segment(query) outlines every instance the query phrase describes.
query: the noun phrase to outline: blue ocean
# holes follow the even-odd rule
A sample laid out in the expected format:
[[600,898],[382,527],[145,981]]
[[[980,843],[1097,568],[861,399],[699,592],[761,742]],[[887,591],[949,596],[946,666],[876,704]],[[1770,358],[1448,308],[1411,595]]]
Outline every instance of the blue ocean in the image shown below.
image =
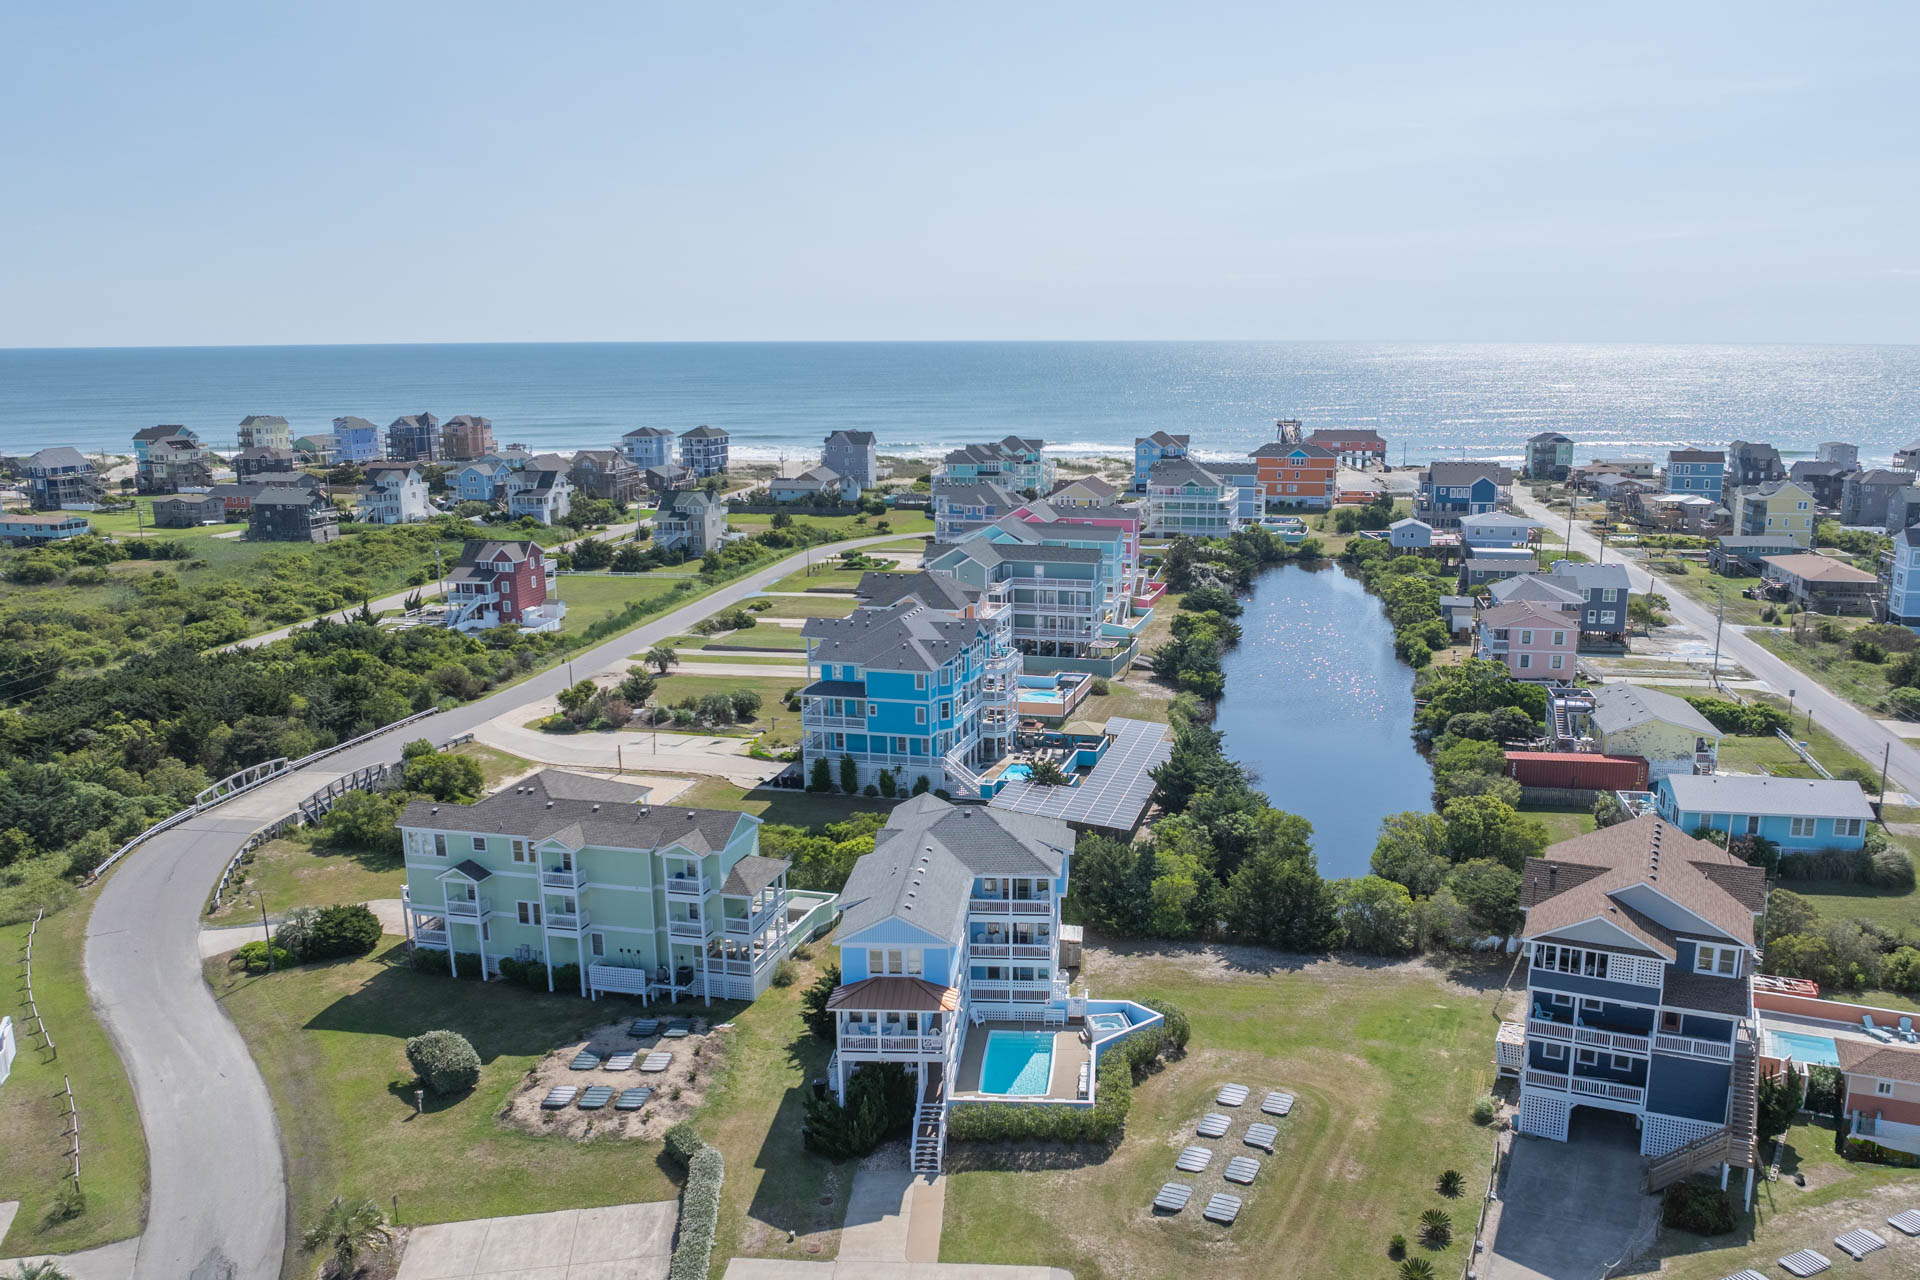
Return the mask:
[[832,343],[415,345],[129,349],[0,350],[0,453],[20,455],[52,443],[125,454],[134,430],[159,423],[188,424],[215,446],[232,442],[239,419],[252,412],[285,415],[298,433],[327,430],[334,416],[359,415],[382,425],[407,412],[480,413],[494,420],[497,439],[538,450],[604,446],[635,426],[725,427],[742,459],[804,458],[836,427],[874,431],[885,453],[924,454],[1010,433],[1042,437],[1061,454],[1129,453],[1134,437],[1156,430],[1193,434],[1200,454],[1242,454],[1273,436],[1275,418],[1296,417],[1308,426],[1373,426],[1389,439],[1393,463],[1459,456],[1515,458],[1525,436],[1551,428],[1576,440],[1581,457],[1745,438],[1773,441],[1791,458],[1828,439],[1858,443],[1864,460],[1881,459],[1920,435],[1920,346],[1727,346],[1207,341],[1128,343]]

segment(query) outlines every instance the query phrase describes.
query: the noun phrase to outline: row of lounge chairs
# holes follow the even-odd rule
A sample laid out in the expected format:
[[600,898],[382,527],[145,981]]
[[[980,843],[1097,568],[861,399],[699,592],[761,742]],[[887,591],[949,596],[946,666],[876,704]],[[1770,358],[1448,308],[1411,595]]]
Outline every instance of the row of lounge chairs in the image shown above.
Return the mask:
[[[604,1059],[590,1050],[582,1049],[570,1063],[570,1069],[577,1071],[590,1071],[603,1068],[610,1071],[625,1071],[633,1069],[639,1056],[636,1052],[621,1052],[613,1054]],[[672,1052],[663,1050],[648,1053],[644,1060],[639,1061],[639,1071],[650,1073],[666,1071],[672,1062]]]
[[601,1085],[590,1086],[584,1089],[573,1085],[555,1085],[544,1097],[541,1104],[543,1110],[563,1110],[577,1103],[578,1109],[590,1111],[604,1109],[610,1101],[616,1111],[636,1111],[642,1108],[655,1091],[650,1087],[636,1087],[625,1089],[615,1099],[613,1087]]
[[1867,1033],[1875,1039],[1884,1043],[1895,1043],[1900,1040],[1910,1043],[1920,1043],[1920,1031],[1915,1030],[1912,1017],[1906,1016],[1899,1017],[1897,1030],[1878,1026],[1871,1014],[1862,1014],[1862,1024]]
[[[1187,1184],[1170,1182],[1163,1185],[1153,1202],[1155,1211],[1178,1215],[1190,1202],[1194,1190]],[[1209,1198],[1203,1210],[1203,1218],[1224,1225],[1232,1225],[1244,1204],[1239,1197],[1221,1192]]]
[[[1861,1227],[1845,1231],[1834,1239],[1834,1245],[1857,1261],[1888,1247],[1888,1240],[1872,1229]],[[1794,1277],[1809,1277],[1828,1271],[1834,1263],[1827,1256],[1813,1248],[1796,1250],[1777,1260],[1780,1267]],[[1886,1222],[1896,1230],[1909,1237],[1920,1236],[1920,1210],[1909,1210],[1889,1217]],[[1725,1280],[1770,1280],[1761,1271],[1745,1269],[1728,1276]]]
[[[1289,1115],[1296,1101],[1295,1094],[1279,1091],[1269,1091],[1261,1102],[1261,1111],[1265,1114],[1282,1117]],[[1217,1104],[1230,1107],[1237,1107],[1245,1104],[1251,1095],[1247,1085],[1229,1084],[1222,1087],[1216,1098]]]
[[[1154,1211],[1177,1215],[1190,1203],[1194,1189],[1187,1183],[1171,1182],[1163,1184],[1153,1202]],[[1244,1204],[1238,1196],[1222,1193],[1211,1196],[1203,1210],[1203,1218],[1224,1225],[1232,1225]],[[1250,1186],[1260,1173],[1259,1159],[1245,1155],[1229,1157],[1222,1174],[1227,1181]],[[1175,1161],[1176,1171],[1197,1175],[1208,1170],[1215,1153],[1211,1148],[1189,1144]],[[1249,1123],[1242,1143],[1272,1153],[1277,1143],[1278,1128],[1268,1122]],[[1197,1137],[1215,1139],[1226,1137],[1234,1124],[1228,1115],[1210,1111],[1195,1124]],[[1262,1113],[1283,1118],[1290,1113],[1297,1099],[1290,1093],[1272,1090],[1262,1099]],[[1224,1107],[1240,1107],[1248,1101],[1252,1091],[1245,1085],[1229,1084],[1220,1089],[1215,1102]]]

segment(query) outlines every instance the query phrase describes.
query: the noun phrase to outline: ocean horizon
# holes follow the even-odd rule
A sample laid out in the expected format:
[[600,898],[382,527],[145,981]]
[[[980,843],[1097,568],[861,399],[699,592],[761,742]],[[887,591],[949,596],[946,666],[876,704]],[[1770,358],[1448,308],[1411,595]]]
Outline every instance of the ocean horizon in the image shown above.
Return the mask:
[[991,342],[535,343],[143,348],[0,349],[0,453],[21,455],[53,443],[124,455],[136,430],[163,422],[190,426],[215,447],[231,447],[240,418],[257,412],[287,417],[296,435],[330,430],[333,417],[356,414],[383,426],[404,413],[480,413],[493,421],[497,440],[544,451],[608,446],[636,426],[725,428],[741,461],[808,459],[835,428],[873,430],[884,454],[934,456],[963,443],[1015,434],[1040,437],[1059,455],[1130,455],[1135,437],[1159,430],[1193,435],[1199,457],[1240,456],[1273,437],[1276,418],[1298,418],[1308,427],[1373,427],[1386,436],[1394,464],[1460,456],[1516,460],[1526,436],[1553,429],[1575,439],[1578,458],[1752,439],[1772,441],[1789,458],[1809,455],[1822,440],[1853,442],[1869,464],[1920,436],[1920,345],[1700,345],[1601,343],[1249,342]]

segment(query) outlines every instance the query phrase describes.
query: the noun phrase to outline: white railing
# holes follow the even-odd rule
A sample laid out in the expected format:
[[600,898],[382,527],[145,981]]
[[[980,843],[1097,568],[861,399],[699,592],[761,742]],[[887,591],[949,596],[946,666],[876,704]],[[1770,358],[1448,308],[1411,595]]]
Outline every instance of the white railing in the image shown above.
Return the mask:
[[699,938],[706,935],[706,925],[701,921],[674,920],[669,922],[669,933],[674,936]]
[[1052,903],[1051,898],[1030,899],[981,898],[976,897],[969,900],[969,910],[976,913],[997,914],[1047,915],[1051,913]]
[[669,896],[684,897],[705,897],[713,891],[711,878],[704,876],[668,876],[665,881],[666,891]]
[[590,924],[590,915],[585,909],[573,912],[551,911],[545,912],[545,919],[549,928],[576,932]]
[[1592,1079],[1575,1076],[1570,1079],[1571,1090],[1575,1093],[1631,1103],[1638,1105],[1644,1101],[1645,1091],[1643,1087],[1609,1081]]
[[1043,944],[1024,944],[1016,943],[1011,945],[1011,954],[1013,958],[1051,959],[1053,952],[1051,946]]
[[542,886],[548,888],[571,889],[578,888],[582,881],[582,873],[576,869],[548,869],[542,872]]
[[482,897],[474,900],[448,899],[444,905],[443,914],[447,916],[456,916],[468,918],[476,918],[491,914],[492,906],[490,898]]
[[1574,1042],[1605,1048],[1644,1053],[1649,1052],[1649,1036],[1642,1034],[1614,1032],[1596,1028],[1577,1026],[1574,1030]]
[[1528,1036],[1565,1041],[1572,1041],[1573,1028],[1568,1024],[1557,1023],[1535,1018],[1528,1018],[1526,1028]]
[[1654,1047],[1661,1052],[1721,1061],[1730,1061],[1734,1055],[1731,1041],[1716,1041],[1658,1033],[1654,1037]]
[[448,940],[448,932],[444,929],[436,929],[416,928],[413,935],[416,942],[427,945],[446,945]]
[[1528,1068],[1524,1073],[1524,1081],[1528,1086],[1552,1089],[1559,1091],[1566,1091],[1568,1087],[1568,1076]]

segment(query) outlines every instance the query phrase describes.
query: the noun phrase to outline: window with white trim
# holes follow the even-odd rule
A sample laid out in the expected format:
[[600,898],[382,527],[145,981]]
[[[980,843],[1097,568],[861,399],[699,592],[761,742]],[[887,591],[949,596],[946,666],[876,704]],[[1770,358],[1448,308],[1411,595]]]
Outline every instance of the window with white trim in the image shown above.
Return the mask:
[[1817,819],[1810,817],[1795,817],[1790,820],[1790,836],[1794,838],[1811,838],[1816,834],[1817,826]]
[[1834,835],[1839,836],[1860,836],[1863,832],[1863,820],[1859,818],[1836,819],[1834,823]]
[[542,904],[538,902],[521,901],[516,904],[519,924],[537,926],[542,924]]
[[1609,953],[1555,944],[1540,943],[1535,945],[1533,964],[1536,969],[1604,979],[1608,977]]
[[1540,1045],[1543,1060],[1551,1062],[1561,1062],[1565,1060],[1566,1046],[1549,1040]]
[[1633,1067],[1634,1063],[1632,1058],[1626,1055],[1618,1054],[1610,1055],[1612,1068],[1621,1071],[1630,1071]]
[[434,838],[434,846],[433,851],[434,855],[443,858],[447,856],[447,841],[444,833],[435,833]]
[[1576,1054],[1576,1064],[1582,1066],[1598,1066],[1598,1052],[1591,1048],[1579,1048]]
[[512,861],[516,863],[524,863],[532,861],[532,857],[528,843],[525,839],[515,838],[511,842],[511,851]]
[[1739,973],[1739,951],[1737,947],[1703,943],[1696,946],[1694,972],[1720,976],[1737,977]]
[[923,691],[927,688],[927,678],[925,674],[915,674],[915,689]]
[[473,852],[485,852],[487,847],[486,840],[484,837],[475,835],[471,839],[471,847]]
[[1888,1081],[1876,1081],[1875,1090],[1877,1095],[1891,1095],[1893,1092],[1893,1084]]
[[596,932],[590,934],[590,954],[595,957],[604,957],[605,953],[604,936]]
[[915,707],[915,722],[918,724],[927,724],[927,709],[923,706]]

